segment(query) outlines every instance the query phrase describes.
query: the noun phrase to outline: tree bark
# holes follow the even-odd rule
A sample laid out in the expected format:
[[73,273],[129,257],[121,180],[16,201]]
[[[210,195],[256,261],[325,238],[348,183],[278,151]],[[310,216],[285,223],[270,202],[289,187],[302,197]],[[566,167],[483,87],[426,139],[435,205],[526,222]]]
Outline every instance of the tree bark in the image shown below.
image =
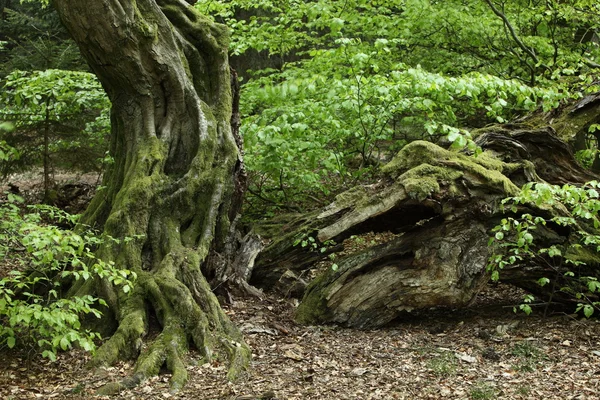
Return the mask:
[[[491,250],[488,246],[490,231],[505,216],[499,207],[502,199],[517,194],[520,186],[528,182],[546,182],[554,184],[577,183],[598,179],[597,175],[580,167],[575,160],[568,145],[558,138],[551,127],[533,128],[522,125],[502,125],[480,129],[476,141],[485,152],[475,157],[445,150],[431,143],[418,141],[407,145],[384,169],[384,177],[376,184],[355,188],[338,196],[334,203],[314,215],[296,219],[297,225],[266,248],[257,261],[252,282],[271,287],[287,269],[299,276],[330,251],[321,254],[320,248],[329,241],[340,243],[352,236],[372,232],[392,232],[395,236],[387,242],[335,260],[336,268],[328,268],[308,286],[297,312],[298,321],[306,323],[337,323],[358,328],[372,328],[381,326],[409,311],[439,306],[461,307],[467,305],[490,277],[486,269]],[[500,278],[545,297],[552,297],[552,286],[540,287],[535,281],[544,276],[556,280],[559,288],[576,280],[563,276],[567,266],[559,266],[540,258],[527,265],[516,265]],[[570,239],[570,231],[549,224],[545,230],[538,230],[539,240],[560,244]],[[548,216],[560,215],[560,209],[543,209],[529,206],[516,211]],[[294,240],[311,236],[315,239],[316,246],[305,248],[294,247]],[[567,301],[569,296],[555,296],[554,300]]]
[[[105,89],[112,103],[110,152],[116,161],[105,173],[103,190],[97,194],[84,214],[82,222],[118,239],[135,238],[118,244],[106,242],[97,251],[97,256],[139,276],[131,294],[125,294],[106,282],[87,283],[73,288],[72,293],[96,292],[110,305],[105,317],[114,319],[116,331],[94,356],[93,365],[108,365],[123,357],[138,357],[133,376],[99,391],[104,394],[134,385],[155,374],[165,365],[172,372],[171,387],[175,391],[186,383],[187,374],[182,357],[192,343],[208,360],[217,357],[229,360],[229,378],[235,378],[248,364],[250,352],[240,333],[223,312],[205,276],[214,277],[223,262],[215,266],[215,261],[233,257],[235,246],[231,246],[234,222],[239,211],[244,180],[241,156],[232,128],[232,97],[228,57],[228,34],[224,26],[212,23],[181,0],[100,0],[92,2],[56,0],[54,4],[62,20]],[[141,351],[151,314],[155,314],[163,331],[145,349]]]

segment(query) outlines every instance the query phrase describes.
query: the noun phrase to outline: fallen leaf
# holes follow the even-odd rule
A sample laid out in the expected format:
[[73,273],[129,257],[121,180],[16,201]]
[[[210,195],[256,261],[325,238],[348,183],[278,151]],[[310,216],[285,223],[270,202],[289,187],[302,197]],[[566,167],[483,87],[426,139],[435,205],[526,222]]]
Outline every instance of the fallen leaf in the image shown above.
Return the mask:
[[244,333],[250,334],[257,333],[262,333],[274,336],[278,336],[278,331],[274,329],[269,328],[259,325],[255,325],[248,323],[241,326],[240,325],[240,330]]
[[354,368],[350,373],[351,376],[361,376],[368,372],[369,371],[365,368]]
[[458,353],[455,353],[456,358],[457,358],[468,363],[475,363],[477,362],[477,358],[469,355],[465,353],[461,353],[457,352]]
[[301,354],[297,353],[292,350],[287,350],[284,354],[283,353],[284,357],[297,361],[300,361],[304,359],[304,358]]

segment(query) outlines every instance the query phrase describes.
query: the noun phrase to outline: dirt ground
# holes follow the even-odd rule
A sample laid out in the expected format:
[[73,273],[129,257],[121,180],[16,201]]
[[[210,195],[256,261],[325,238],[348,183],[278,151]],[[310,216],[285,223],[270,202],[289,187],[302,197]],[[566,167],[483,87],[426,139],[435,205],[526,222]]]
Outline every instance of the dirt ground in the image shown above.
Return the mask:
[[[541,310],[528,317],[513,313],[511,305],[518,304],[521,294],[518,290],[500,285],[487,288],[470,308],[461,310],[435,310],[410,316],[383,329],[372,331],[360,331],[331,326],[300,326],[293,321],[294,301],[270,296],[264,300],[240,299],[225,308],[229,315],[243,330],[247,341],[254,351],[250,372],[236,382],[227,382],[225,366],[216,362],[203,364],[196,352],[189,352],[189,382],[181,392],[171,394],[168,387],[169,374],[165,373],[113,398],[120,399],[444,399],[600,399],[600,323],[595,320],[581,320],[563,313],[551,312],[545,319]],[[133,365],[125,362],[102,371],[89,371],[84,368],[88,356],[79,350],[60,355],[55,363],[25,354],[4,353],[0,369],[0,397],[4,399],[87,399],[103,384],[120,379],[131,371]]]

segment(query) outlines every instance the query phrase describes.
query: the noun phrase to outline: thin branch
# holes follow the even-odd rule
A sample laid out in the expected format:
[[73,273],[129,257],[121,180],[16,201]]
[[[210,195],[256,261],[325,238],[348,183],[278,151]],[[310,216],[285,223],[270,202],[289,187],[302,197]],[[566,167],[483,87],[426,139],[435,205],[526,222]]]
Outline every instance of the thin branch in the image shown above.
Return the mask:
[[593,68],[600,68],[600,64],[597,63],[587,58],[582,58],[582,60],[588,67]]
[[513,39],[521,49],[527,53],[535,62],[537,65],[539,62],[539,60],[533,51],[522,42],[518,36],[512,25],[506,16],[499,10],[495,6],[491,0],[485,0],[495,14],[502,19],[505,25],[509,31]]

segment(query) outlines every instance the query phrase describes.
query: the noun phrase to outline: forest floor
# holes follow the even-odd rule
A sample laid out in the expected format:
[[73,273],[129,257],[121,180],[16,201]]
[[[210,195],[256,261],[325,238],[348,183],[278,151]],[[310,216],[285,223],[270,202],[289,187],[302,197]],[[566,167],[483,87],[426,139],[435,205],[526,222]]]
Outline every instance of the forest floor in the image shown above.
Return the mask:
[[[359,331],[332,326],[300,326],[293,321],[295,301],[268,296],[264,299],[239,299],[225,308],[231,319],[241,327],[254,354],[251,368],[244,378],[232,383],[226,380],[226,366],[216,362],[203,364],[194,350],[188,354],[189,383],[177,394],[169,394],[169,374],[165,373],[113,398],[120,399],[444,399],[600,399],[600,321],[576,319],[563,313],[552,313],[545,318],[541,309],[529,317],[513,313],[511,305],[519,304],[521,293],[516,289],[502,285],[489,285],[470,308],[458,310],[440,309],[414,315],[380,330]],[[133,364],[125,362],[105,370],[91,371],[84,368],[89,355],[76,350],[60,355],[55,363],[32,355],[4,353],[0,365],[0,399],[86,399],[105,383],[119,380],[131,372]]]
[[[174,395],[169,392],[169,376],[166,372],[112,398],[117,399],[264,399],[600,399],[600,322],[594,319],[583,320],[559,311],[538,309],[530,316],[513,313],[513,307],[521,302],[523,292],[510,286],[489,284],[479,295],[470,307],[458,310],[438,309],[412,314],[382,329],[361,331],[332,326],[303,326],[295,323],[293,317],[297,301],[268,294],[261,300],[256,298],[238,299],[224,307],[229,316],[242,330],[253,352],[252,366],[244,377],[235,382],[226,381],[226,366],[217,362],[203,363],[199,354],[192,350],[187,356],[189,380],[184,389]],[[133,364],[125,361],[111,368],[93,371],[84,368],[90,356],[79,349],[60,354],[54,363],[35,354],[0,349],[0,399],[88,399],[101,385],[121,379],[132,372]]]

